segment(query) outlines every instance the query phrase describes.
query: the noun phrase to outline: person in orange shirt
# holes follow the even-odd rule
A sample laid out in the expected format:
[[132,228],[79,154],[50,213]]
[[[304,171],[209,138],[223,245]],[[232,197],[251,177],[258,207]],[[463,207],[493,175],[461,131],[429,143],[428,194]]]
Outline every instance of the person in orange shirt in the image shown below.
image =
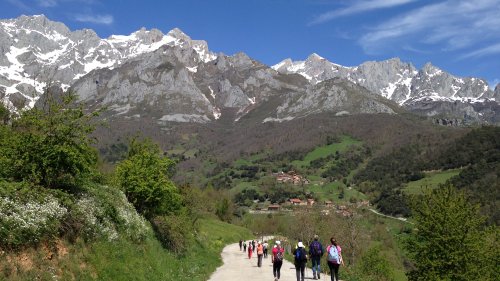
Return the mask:
[[263,246],[261,242],[258,242],[257,249],[258,263],[258,267],[261,267],[262,265],[262,260],[264,252]]

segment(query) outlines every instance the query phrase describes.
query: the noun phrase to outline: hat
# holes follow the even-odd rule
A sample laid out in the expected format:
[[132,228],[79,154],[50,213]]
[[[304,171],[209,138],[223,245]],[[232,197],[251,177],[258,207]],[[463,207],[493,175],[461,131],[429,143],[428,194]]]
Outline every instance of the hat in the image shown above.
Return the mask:
[[314,236],[314,239],[318,239],[319,237],[316,233]]
[[298,246],[299,248],[302,247],[303,249],[304,246],[302,242],[298,242]]
[[281,242],[278,240],[274,242],[277,244],[275,245],[280,245]]

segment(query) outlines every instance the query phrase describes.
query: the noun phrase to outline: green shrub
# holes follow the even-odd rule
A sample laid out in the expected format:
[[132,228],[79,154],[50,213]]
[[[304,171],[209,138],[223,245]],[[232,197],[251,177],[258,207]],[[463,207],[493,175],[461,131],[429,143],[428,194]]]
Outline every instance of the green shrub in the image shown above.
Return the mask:
[[58,234],[61,220],[68,212],[67,208],[61,204],[57,198],[50,194],[43,192],[34,192],[25,184],[11,184],[3,182],[1,185],[2,194],[0,194],[0,247],[5,248],[15,248],[27,245],[35,245],[44,240],[50,240]]
[[81,235],[86,240],[104,239],[110,241],[117,240],[120,236],[135,241],[140,241],[144,239],[148,233],[148,224],[146,220],[136,212],[134,206],[128,202],[123,192],[114,188],[105,186],[96,186],[92,187],[87,187],[87,191],[84,195],[77,199],[70,213],[70,224],[72,229],[77,235]]
[[82,105],[74,107],[75,96],[71,94],[65,95],[60,102],[53,100],[48,95],[45,103],[40,107],[35,107],[22,113],[20,118],[15,120],[12,125],[12,131],[15,136],[14,152],[10,154],[12,168],[9,177],[19,181],[27,180],[45,187],[69,190],[77,187],[79,181],[96,171],[97,157],[96,150],[90,145],[94,142],[88,135],[96,128],[92,122],[97,113],[85,113]]
[[166,215],[174,213],[181,209],[182,198],[176,186],[171,182],[169,178],[174,162],[168,158],[163,156],[158,146],[149,140],[143,141],[134,140],[130,143],[128,156],[125,160],[118,164],[116,171],[116,181],[118,185],[125,193],[128,199],[135,207],[139,213],[150,219],[159,215]]
[[185,215],[179,215],[173,216],[157,216],[152,219],[152,224],[157,238],[162,244],[166,248],[172,251],[178,255],[184,255],[188,246],[191,237],[193,232],[193,227],[190,222],[189,218]]
[[394,272],[393,271],[392,266],[385,256],[381,252],[381,247],[371,247],[361,258],[356,268],[360,275],[362,280],[371,281],[382,281],[395,280]]

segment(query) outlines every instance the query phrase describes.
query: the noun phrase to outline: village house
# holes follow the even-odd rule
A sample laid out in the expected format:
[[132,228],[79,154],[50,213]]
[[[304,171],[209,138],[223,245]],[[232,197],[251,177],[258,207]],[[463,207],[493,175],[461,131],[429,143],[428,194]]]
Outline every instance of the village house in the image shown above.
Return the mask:
[[315,204],[315,200],[313,199],[307,199],[307,205],[309,206],[313,206]]
[[274,204],[268,206],[268,211],[279,211],[280,209],[280,205]]
[[328,200],[324,202],[325,206],[328,207],[333,207],[333,202],[329,200]]
[[293,198],[289,200],[292,205],[301,205],[302,202],[303,201],[297,198]]
[[280,172],[273,174],[273,175],[279,183],[291,183],[295,185],[304,184],[309,184],[309,181],[298,174],[294,171],[291,171],[287,173],[280,171]]
[[367,207],[371,205],[370,204],[368,200],[364,200],[357,203],[357,208],[359,208],[365,206]]

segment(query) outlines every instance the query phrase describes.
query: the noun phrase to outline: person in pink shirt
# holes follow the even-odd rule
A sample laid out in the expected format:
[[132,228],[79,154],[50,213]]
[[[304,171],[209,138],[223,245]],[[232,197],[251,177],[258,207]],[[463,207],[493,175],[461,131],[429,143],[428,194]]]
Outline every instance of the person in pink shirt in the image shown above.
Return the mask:
[[282,266],[284,255],[284,250],[281,246],[281,245],[280,241],[276,241],[275,244],[276,244],[272,251],[272,252],[273,274],[275,279],[274,280],[276,281],[280,279],[280,270]]
[[327,260],[331,275],[331,281],[338,281],[339,279],[339,268],[341,264],[344,265],[343,259],[341,253],[341,248],[338,244],[334,237],[330,239],[331,243],[327,248],[326,250],[327,254]]

